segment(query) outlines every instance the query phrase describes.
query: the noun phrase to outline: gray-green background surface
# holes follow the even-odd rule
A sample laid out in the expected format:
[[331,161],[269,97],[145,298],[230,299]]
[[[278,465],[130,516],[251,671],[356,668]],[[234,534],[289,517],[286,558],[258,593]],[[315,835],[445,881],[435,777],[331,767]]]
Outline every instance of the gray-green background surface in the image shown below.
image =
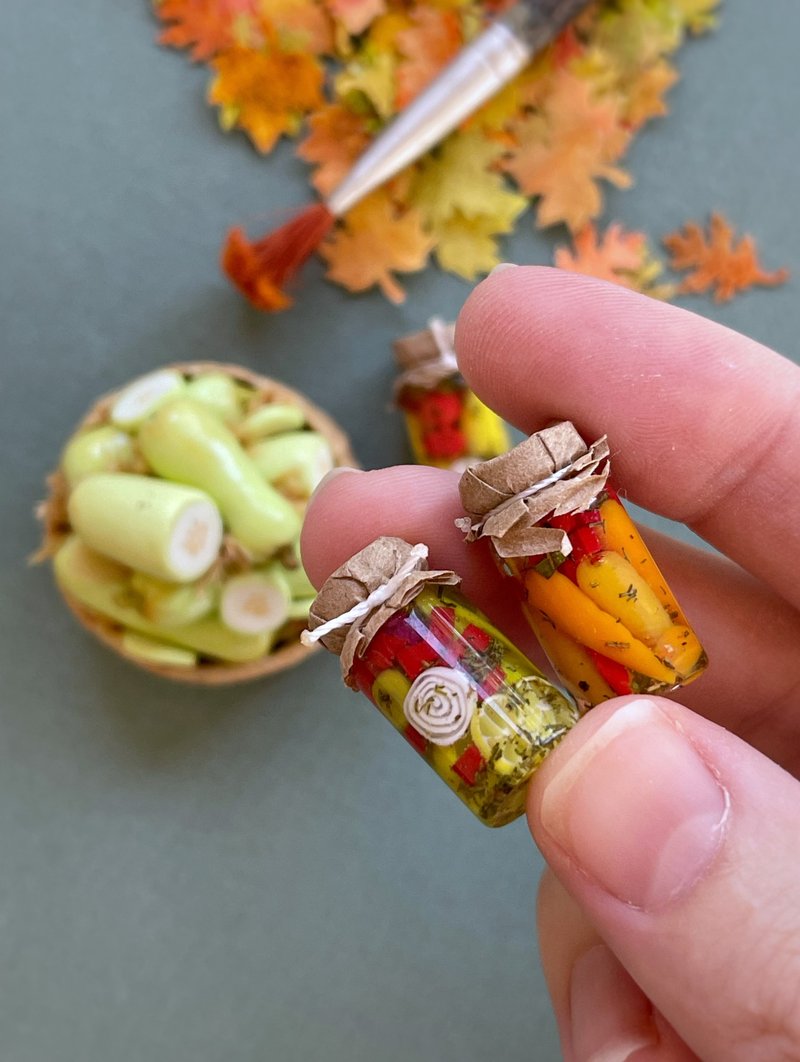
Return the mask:
[[[86,637],[60,606],[47,569],[25,569],[38,533],[30,513],[64,439],[93,396],[167,360],[221,357],[262,370],[306,391],[342,420],[368,468],[405,459],[402,425],[384,411],[390,384],[389,342],[434,314],[455,315],[469,287],[432,269],[408,280],[408,303],[394,308],[377,295],[351,297],[326,283],[316,262],[307,270],[298,308],[279,317],[261,317],[228,288],[216,269],[219,241],[228,224],[299,204],[306,197],[305,170],[288,148],[263,161],[240,136],[223,137],[202,97],[208,73],[153,45],[155,27],[144,0],[7,0],[0,30],[0,323],[2,331],[2,576],[0,610],[3,687],[0,738],[0,1062],[466,1062],[558,1059],[557,1039],[535,953],[534,898],[540,863],[522,823],[492,833],[474,821],[368,706],[340,687],[335,660],[321,657],[277,679],[227,691],[182,689],[138,672]],[[797,43],[800,21],[798,0],[728,0],[719,35],[687,45],[680,59],[683,78],[671,95],[673,114],[638,137],[628,159],[637,187],[608,197],[608,215],[657,235],[717,207],[760,238],[767,265],[800,267]],[[691,305],[796,357],[800,324],[796,282],[778,292],[756,292],[722,308],[698,299]],[[535,234],[527,217],[505,251],[511,261],[550,261],[551,241]]]

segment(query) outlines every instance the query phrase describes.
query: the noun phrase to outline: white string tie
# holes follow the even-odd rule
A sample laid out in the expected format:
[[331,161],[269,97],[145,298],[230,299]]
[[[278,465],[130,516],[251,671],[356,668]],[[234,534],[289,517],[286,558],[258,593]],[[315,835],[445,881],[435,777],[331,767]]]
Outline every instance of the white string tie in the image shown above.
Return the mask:
[[417,569],[418,561],[427,559],[429,551],[426,544],[418,544],[413,546],[407,559],[387,582],[378,587],[363,601],[359,602],[346,612],[330,619],[313,630],[304,630],[299,639],[304,646],[312,645],[333,631],[349,625],[365,616],[390,599],[406,578]]

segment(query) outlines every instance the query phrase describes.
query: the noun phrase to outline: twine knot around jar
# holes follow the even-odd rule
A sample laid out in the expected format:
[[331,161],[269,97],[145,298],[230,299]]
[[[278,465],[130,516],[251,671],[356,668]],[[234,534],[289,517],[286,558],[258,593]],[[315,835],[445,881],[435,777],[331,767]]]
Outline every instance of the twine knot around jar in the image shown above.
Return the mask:
[[538,526],[549,514],[558,516],[587,509],[605,486],[610,471],[609,448],[605,435],[589,446],[570,422],[562,422],[535,433],[503,455],[472,466],[464,472],[459,482],[459,492],[467,516],[454,521],[470,541],[489,536],[500,557],[528,556],[558,551],[568,556],[572,549],[567,534],[560,529]]
[[384,536],[375,540],[334,571],[321,588],[309,611],[309,628],[301,637],[306,646],[320,640],[329,651],[339,654],[343,678],[346,684],[354,688],[349,676],[355,659],[364,655],[373,637],[388,619],[411,602],[427,584],[458,585],[460,577],[450,570],[430,570],[427,566],[428,547],[423,544],[412,545],[398,537]]

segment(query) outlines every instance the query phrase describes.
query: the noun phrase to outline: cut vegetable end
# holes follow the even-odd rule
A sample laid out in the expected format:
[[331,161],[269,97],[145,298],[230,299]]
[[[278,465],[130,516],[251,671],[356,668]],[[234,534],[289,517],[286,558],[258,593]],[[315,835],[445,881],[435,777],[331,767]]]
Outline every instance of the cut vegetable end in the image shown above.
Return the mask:
[[221,545],[223,534],[223,525],[219,510],[210,502],[199,500],[187,505],[177,518],[168,547],[168,564],[180,581],[191,581],[205,574],[217,556]]
[[183,377],[178,371],[165,369],[147,375],[133,382],[120,393],[113,405],[110,414],[111,421],[118,426],[129,429],[137,426],[165,400],[182,392],[186,384]]
[[289,615],[291,599],[288,589],[281,579],[269,574],[255,572],[233,577],[228,581],[223,590],[220,605],[220,613],[223,623],[233,631],[244,634],[259,634],[274,631],[284,623]]

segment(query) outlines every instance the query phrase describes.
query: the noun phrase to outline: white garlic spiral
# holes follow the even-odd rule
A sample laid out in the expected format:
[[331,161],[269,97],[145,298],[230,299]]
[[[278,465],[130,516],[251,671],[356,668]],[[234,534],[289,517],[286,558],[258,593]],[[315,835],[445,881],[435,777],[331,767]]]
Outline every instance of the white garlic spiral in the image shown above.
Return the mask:
[[433,667],[424,671],[415,679],[404,700],[403,709],[406,719],[418,732],[436,745],[447,746],[453,744],[467,732],[477,703],[477,693],[465,675],[446,667]]

